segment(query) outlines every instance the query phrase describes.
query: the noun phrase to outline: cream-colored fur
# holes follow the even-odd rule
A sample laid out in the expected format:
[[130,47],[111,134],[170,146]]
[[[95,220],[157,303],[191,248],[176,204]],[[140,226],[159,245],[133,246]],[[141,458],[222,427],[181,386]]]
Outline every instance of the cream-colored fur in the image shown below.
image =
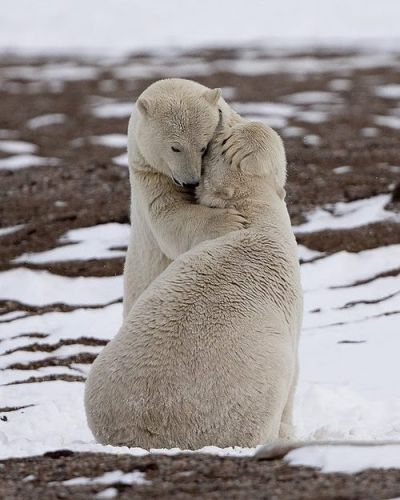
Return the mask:
[[[302,301],[296,245],[284,200],[285,156],[281,140],[275,132],[261,125],[242,121],[238,125],[224,129],[216,138],[205,161],[205,172],[197,192],[199,202],[219,209],[233,208],[244,214],[250,223],[250,227],[204,242],[177,258],[138,298],[116,337],[106,346],[94,363],[86,383],[85,402],[89,426],[98,441],[105,444],[136,446],[147,448],[176,447],[194,449],[207,445],[228,446],[253,446],[273,439],[290,437],[292,402],[297,373],[297,346],[302,317]],[[235,143],[246,150],[241,153],[230,150]]]
[[243,228],[247,221],[234,209],[225,208],[216,210],[194,203],[183,184],[198,184],[201,175],[202,157],[218,126],[232,124],[241,118],[221,99],[219,89],[211,90],[193,81],[181,79],[167,79],[156,82],[147,88],[139,98],[128,127],[128,150],[131,191],[131,218],[132,228],[124,270],[124,318],[128,313],[133,303],[154,279],[168,266],[171,261],[200,242]]

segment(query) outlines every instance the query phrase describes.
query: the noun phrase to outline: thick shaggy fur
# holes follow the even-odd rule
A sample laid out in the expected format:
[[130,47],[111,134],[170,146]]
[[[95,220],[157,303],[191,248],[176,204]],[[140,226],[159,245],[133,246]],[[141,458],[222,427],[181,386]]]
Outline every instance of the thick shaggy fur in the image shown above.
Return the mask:
[[[228,446],[253,446],[279,437],[285,439],[291,437],[292,400],[297,374],[297,347],[302,318],[302,301],[296,245],[283,196],[285,173],[285,154],[280,138],[275,132],[261,125],[243,122],[217,135],[205,164],[205,174],[197,191],[199,201],[212,207],[233,208],[244,214],[250,223],[249,227],[200,244],[176,259],[137,299],[117,336],[108,344],[95,361],[87,381],[85,399],[88,423],[97,440],[101,443],[149,448],[176,447],[194,449],[207,445]],[[236,144],[249,148],[248,133],[256,153],[231,150]]]
[[211,90],[193,81],[181,79],[167,79],[156,82],[148,87],[139,98],[129,124],[128,135],[128,150],[131,191],[131,216],[132,230],[124,270],[124,318],[128,313],[133,303],[147,287],[169,264],[174,259],[200,242],[220,236],[244,227],[245,219],[234,209],[214,209],[194,203],[183,184],[198,184],[201,175],[202,157],[216,130],[222,123],[231,124],[242,119],[221,99],[219,89]]

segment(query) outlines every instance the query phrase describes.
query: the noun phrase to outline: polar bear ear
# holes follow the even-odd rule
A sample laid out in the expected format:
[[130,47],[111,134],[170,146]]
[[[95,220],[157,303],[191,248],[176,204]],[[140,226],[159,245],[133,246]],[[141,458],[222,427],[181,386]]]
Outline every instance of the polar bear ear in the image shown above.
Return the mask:
[[217,88],[213,89],[208,89],[204,92],[203,96],[209,103],[216,106],[221,96],[221,89]]
[[136,104],[137,108],[140,112],[141,114],[145,115],[149,115],[150,113],[151,106],[151,102],[148,98],[142,97],[141,97],[137,100]]

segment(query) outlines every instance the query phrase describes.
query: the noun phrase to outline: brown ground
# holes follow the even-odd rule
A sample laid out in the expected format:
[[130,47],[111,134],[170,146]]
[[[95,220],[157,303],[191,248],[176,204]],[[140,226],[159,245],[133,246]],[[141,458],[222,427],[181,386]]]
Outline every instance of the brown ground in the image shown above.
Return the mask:
[[[6,500],[16,500],[70,498],[86,500],[107,488],[114,487],[118,492],[118,498],[146,498],[185,499],[193,498],[266,499],[270,500],[293,499],[299,500],[348,499],[372,500],[394,498],[400,496],[400,470],[383,470],[366,471],[355,475],[337,474],[321,474],[316,470],[308,468],[291,467],[279,461],[258,461],[248,458],[223,458],[200,455],[184,455],[173,457],[161,456],[148,456],[140,458],[123,455],[92,454],[86,453],[75,454],[66,449],[58,452],[51,452],[40,458],[14,459],[3,462],[0,483],[0,497]],[[124,472],[142,471],[150,484],[133,486],[116,483],[109,485],[67,486],[59,483],[74,477],[97,477],[112,470],[120,470]],[[23,480],[29,476],[35,476],[30,480]]]
[[[108,67],[100,67],[99,78],[92,80],[65,82],[61,92],[55,91],[46,83],[34,91],[30,90],[31,82],[15,78],[1,80],[2,70],[21,65],[39,66],[52,62],[66,62],[63,58],[23,60],[11,57],[0,58],[0,129],[18,130],[18,138],[39,145],[38,155],[61,158],[61,167],[37,167],[14,171],[0,170],[0,227],[27,224],[21,231],[2,237],[0,249],[0,271],[13,267],[12,259],[26,252],[55,248],[57,239],[68,230],[108,222],[128,222],[129,189],[127,169],[113,164],[111,159],[124,151],[90,144],[87,140],[79,147],[72,147],[69,141],[94,135],[126,132],[127,118],[97,119],[87,112],[91,96],[110,97],[121,101],[134,100],[152,80],[139,78],[127,80],[115,78]],[[110,470],[143,471],[152,484],[145,486],[112,485],[118,490],[119,498],[203,498],[334,499],[378,499],[400,497],[400,471],[390,470],[366,471],[358,475],[323,474],[311,469],[289,467],[281,461],[266,462],[245,458],[218,458],[199,454],[174,457],[160,456],[136,457],[95,454],[75,454],[67,451],[38,457],[6,460],[0,463],[0,499],[91,498],[106,486],[67,487],[58,483],[76,476],[94,477]],[[289,165],[287,200],[293,223],[301,223],[309,210],[330,202],[355,200],[383,193],[392,193],[391,209],[400,210],[400,173],[391,167],[400,165],[400,142],[398,130],[379,126],[378,137],[362,137],[359,129],[373,126],[371,115],[389,115],[394,102],[376,97],[374,91],[375,84],[400,83],[399,67],[300,75],[264,74],[253,76],[222,72],[194,78],[209,86],[234,87],[236,91],[235,101],[280,101],[282,96],[306,90],[327,90],[332,79],[343,78],[351,79],[351,89],[338,92],[346,104],[324,123],[312,124],[291,119],[289,125],[305,127],[308,134],[318,134],[322,139],[320,146],[306,146],[300,137],[285,139]],[[400,242],[399,225],[387,223],[377,223],[350,231],[325,231],[298,236],[298,241],[312,249],[328,252],[343,250],[354,252]],[[67,276],[108,276],[122,273],[123,258],[104,260],[93,260],[31,266]],[[43,366],[92,362],[94,355],[84,353],[64,359],[50,358],[25,365],[19,364],[18,369],[33,369]],[[0,305],[1,314],[22,309],[28,314],[40,314],[53,310],[72,310],[64,304],[53,304],[43,307],[31,307],[4,300]],[[25,126],[28,119],[47,113],[64,113],[68,117],[66,123],[33,129]],[[190,54],[212,61],[219,58],[234,60],[243,56],[238,50],[205,50]],[[30,378],[22,382],[54,379],[83,380],[81,376],[49,375]],[[26,349],[36,350],[35,338],[44,338],[42,332],[31,332]],[[20,408],[0,408],[1,419],[7,418]],[[353,171],[338,175],[333,168],[350,164]],[[341,56],[333,51],[313,54],[317,58]],[[83,338],[73,341],[85,345],[94,345],[95,339]],[[104,81],[114,81],[114,88],[107,90]],[[135,57],[146,64],[146,54]],[[32,481],[22,481],[25,476],[35,475]],[[255,56],[261,59],[266,57],[261,50]],[[0,158],[8,156],[0,151]]]

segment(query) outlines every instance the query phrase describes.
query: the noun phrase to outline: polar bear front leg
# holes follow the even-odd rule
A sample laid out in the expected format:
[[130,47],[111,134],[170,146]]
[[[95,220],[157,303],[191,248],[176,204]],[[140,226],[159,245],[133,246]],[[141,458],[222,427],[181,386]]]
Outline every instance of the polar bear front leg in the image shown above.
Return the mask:
[[[171,189],[172,180],[163,175],[159,175],[157,181],[152,185],[152,194],[142,192],[142,196],[152,201],[147,203],[148,209],[144,215],[161,250],[169,259],[173,260],[183,253],[189,250],[201,242],[222,236],[230,232],[242,229],[247,226],[247,219],[235,209],[212,208],[194,203],[185,193],[175,188]],[[148,183],[145,190],[149,189]]]

